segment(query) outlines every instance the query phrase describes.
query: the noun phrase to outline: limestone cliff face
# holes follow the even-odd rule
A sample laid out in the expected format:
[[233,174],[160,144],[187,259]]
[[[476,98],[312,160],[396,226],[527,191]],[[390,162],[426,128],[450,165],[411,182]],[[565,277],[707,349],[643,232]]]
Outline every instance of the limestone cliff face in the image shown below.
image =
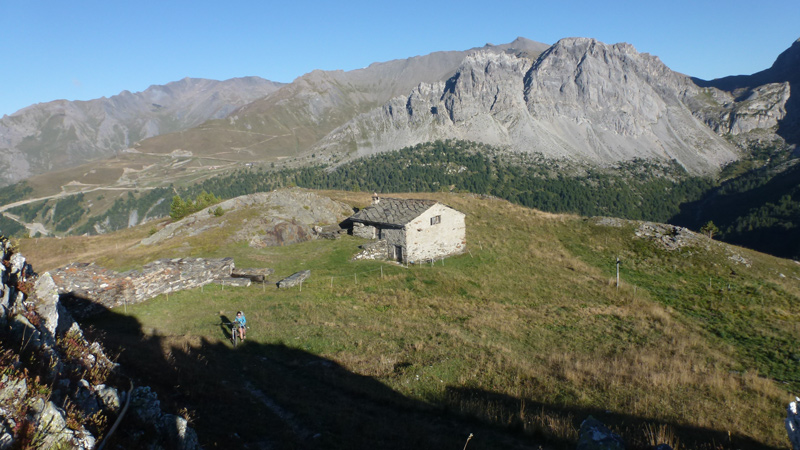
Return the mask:
[[757,130],[766,130],[773,132],[777,129],[781,121],[786,117],[787,111],[786,105],[790,98],[791,88],[788,82],[781,83],[770,83],[750,89],[739,90],[733,93],[713,88],[706,88],[687,103],[694,107],[694,114],[710,127],[718,134],[740,135]]
[[[201,129],[187,130],[182,139],[197,141],[195,154],[206,152],[221,152],[245,148],[256,158],[295,156],[310,149],[331,132],[357,116],[380,107],[398,96],[406,97],[419,84],[433,84],[449,78],[469,55],[484,52],[536,56],[550,46],[519,38],[509,44],[493,45],[462,51],[444,51],[403,59],[374,63],[365,68],[349,71],[328,71],[316,70],[302,76],[273,94],[253,102],[236,111],[226,119],[209,122]],[[169,153],[175,149],[175,140],[169,135],[145,140],[139,150],[160,153]],[[223,143],[192,138],[209,130],[226,138]]]
[[407,96],[394,98],[381,107],[360,116],[332,132],[316,149],[338,151],[355,147],[359,156],[443,138],[472,140],[505,147],[513,151],[538,153],[551,158],[565,158],[593,165],[609,165],[635,158],[676,160],[692,173],[710,173],[737,157],[737,151],[694,116],[683,100],[698,93],[699,89],[689,78],[671,71],[656,57],[639,53],[629,44],[607,45],[592,39],[571,38],[561,40],[534,60],[506,53],[480,52],[467,57],[452,77],[444,82],[421,84]]
[[747,134],[757,130],[756,136],[778,138],[784,140],[791,145],[796,145],[800,140],[800,96],[790,94],[800,92],[800,38],[779,55],[771,67],[751,75],[730,76],[708,81],[700,79],[692,79],[695,83],[705,89],[702,95],[693,99],[697,105],[696,114],[719,133],[747,139]]
[[0,120],[0,174],[0,185],[9,184],[33,175],[77,165],[93,159],[108,157],[142,139],[196,126],[210,119],[225,117],[235,109],[277,90],[281,84],[255,77],[221,81],[187,78],[177,82],[151,87],[137,94],[125,91],[115,96],[87,101],[72,101],[60,100],[30,106]]

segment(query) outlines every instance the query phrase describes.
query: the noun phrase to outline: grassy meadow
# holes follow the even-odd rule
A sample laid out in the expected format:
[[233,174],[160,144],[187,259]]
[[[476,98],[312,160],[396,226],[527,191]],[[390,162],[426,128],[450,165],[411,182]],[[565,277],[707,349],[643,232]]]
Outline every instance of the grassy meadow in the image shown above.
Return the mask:
[[[349,260],[363,241],[349,236],[257,250],[233,241],[226,227],[148,248],[135,244],[153,230],[151,224],[104,236],[21,240],[21,249],[39,272],[74,261],[91,262],[118,270],[132,269],[157,258],[187,256],[234,257],[237,267],[272,267],[274,282],[299,270],[311,269],[311,279],[300,288],[279,291],[273,282],[242,288],[215,285],[168,295],[99,316],[86,323],[137,381],[154,387],[165,405],[189,418],[207,449],[236,445],[248,448],[462,448],[472,432],[468,448],[574,448],[579,424],[590,414],[605,422],[637,449],[665,441],[680,449],[789,448],[784,427],[785,407],[800,390],[800,296],[800,264],[709,241],[701,246],[669,251],[633,235],[637,225],[601,226],[591,219],[543,213],[495,199],[456,194],[414,194],[407,197],[437,199],[467,214],[468,253],[431,264],[404,267],[393,263]],[[243,346],[232,349],[222,324],[244,309],[251,327]],[[367,193],[323,192],[333,198],[361,207],[370,201]],[[254,217],[256,210],[223,215],[219,222]],[[615,287],[615,257],[622,258],[621,287]],[[730,258],[734,254],[744,257],[749,266]]]

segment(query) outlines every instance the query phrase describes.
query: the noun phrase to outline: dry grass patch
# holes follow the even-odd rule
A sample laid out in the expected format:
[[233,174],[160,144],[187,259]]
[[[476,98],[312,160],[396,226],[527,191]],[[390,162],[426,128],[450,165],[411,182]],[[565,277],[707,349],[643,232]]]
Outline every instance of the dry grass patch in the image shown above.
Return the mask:
[[[234,256],[237,264],[275,267],[275,280],[302,269],[312,269],[312,277],[302,290],[275,290],[272,286],[175,294],[128,309],[147,335],[169,340],[170,361],[187,353],[196,355],[196,338],[223,348],[227,343],[223,331],[213,324],[223,311],[246,310],[253,328],[248,336],[252,359],[276,371],[260,373],[264,377],[321,371],[322,375],[309,381],[308,389],[365,399],[348,414],[369,421],[356,410],[381,402],[390,407],[412,404],[412,411],[434,410],[443,417],[477,419],[476,423],[498,425],[538,444],[541,437],[558,446],[573,447],[577,425],[590,413],[625,431],[627,438],[646,446],[647,434],[667,437],[671,429],[684,447],[703,447],[729,428],[735,435],[756,440],[741,447],[783,446],[781,415],[787,393],[780,385],[747,369],[736,343],[719,338],[708,327],[708,321],[735,315],[739,311],[717,292],[702,286],[706,265],[723,274],[727,260],[699,253],[665,255],[632,238],[632,228],[596,228],[576,217],[545,214],[499,201],[452,194],[397,194],[392,196],[437,199],[466,213],[469,253],[448,259],[443,264],[402,267],[391,264],[348,261],[361,241],[350,237],[335,241],[316,241],[279,248],[255,249],[232,243],[223,229],[150,249],[133,248],[111,260],[118,267],[167,256]],[[745,307],[766,315],[777,309],[788,324],[794,317],[795,291],[780,292],[786,281],[766,290],[773,304],[741,303]],[[332,198],[358,206],[369,205],[371,193],[331,193]],[[624,255],[623,284],[618,290],[613,282],[615,255]],[[742,288],[756,292],[758,277],[745,274],[738,281]],[[335,376],[322,369],[329,363],[345,372]],[[294,404],[290,394],[275,393],[287,404]],[[765,256],[758,264],[772,264]],[[150,329],[173,331],[152,334]]]

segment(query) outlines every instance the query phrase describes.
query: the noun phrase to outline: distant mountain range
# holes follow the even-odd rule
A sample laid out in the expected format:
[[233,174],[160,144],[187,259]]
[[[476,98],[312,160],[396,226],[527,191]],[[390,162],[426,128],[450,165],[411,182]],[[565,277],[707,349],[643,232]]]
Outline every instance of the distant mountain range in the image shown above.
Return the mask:
[[82,102],[58,101],[35,105],[0,119],[0,179],[4,185],[38,174],[103,158],[130,147],[144,153],[202,156],[227,155],[240,161],[275,161],[291,157],[319,157],[314,162],[338,163],[358,157],[439,139],[456,138],[499,146],[515,152],[529,153],[601,167],[636,158],[678,162],[690,173],[713,173],[742,154],[728,137],[762,129],[795,140],[798,100],[791,99],[791,85],[797,83],[799,43],[782,54],[771,68],[753,75],[702,81],[673,72],[656,57],[640,53],[628,44],[607,45],[592,39],[566,38],[551,46],[520,38],[509,44],[485,46],[464,51],[449,51],[380,63],[354,71],[314,71],[285,86],[255,77],[219,81],[186,79],[133,94],[126,91],[114,97]]
[[220,81],[187,78],[161,86],[152,86],[143,92],[133,93],[125,91],[115,96],[87,101],[73,101],[59,100],[30,106],[0,120],[0,184],[5,185],[39,174],[109,157],[143,139],[195,127],[210,119],[225,117],[235,109],[277,90],[282,84],[255,77],[248,77]]
[[[797,161],[795,151],[800,135],[800,87],[800,39],[778,57],[772,67],[752,75],[700,80],[672,71],[655,56],[638,52],[628,43],[610,45],[587,38],[564,38],[552,46],[520,38],[508,44],[442,52],[379,63],[353,71],[312,71],[285,85],[253,77],[219,81],[187,79],[139,92],[84,102],[59,101],[35,105],[0,119],[0,184],[28,181],[1,191],[3,219],[42,233],[84,230],[106,231],[136,225],[146,218],[163,216],[170,197],[181,188],[194,195],[199,182],[220,196],[234,191],[245,194],[263,184],[278,188],[296,175],[226,178],[217,177],[255,166],[266,170],[318,166],[354,171],[350,163],[371,155],[406,148],[453,148],[426,144],[450,140],[458,147],[486,151],[485,173],[473,173],[476,185],[495,187],[502,197],[545,209],[565,211],[564,195],[573,195],[602,181],[617,186],[631,176],[636,181],[618,193],[617,204],[597,204],[585,211],[629,211],[654,202],[650,191],[661,183],[679,183],[670,201],[690,201],[673,220],[696,229],[708,220],[718,221],[724,236],[751,245],[747,233],[765,225],[762,235],[772,236],[776,226],[793,230],[800,217],[794,217],[796,192],[790,190]],[[502,174],[510,165],[545,164],[530,171]],[[362,180],[346,181],[336,173],[337,188],[357,188]],[[540,182],[564,175],[576,178],[561,185]],[[235,179],[240,186],[219,186],[220,181]],[[305,186],[332,183],[305,179]],[[382,167],[379,180],[392,178]],[[87,195],[54,207],[79,193]],[[441,182],[428,175],[424,182]]]

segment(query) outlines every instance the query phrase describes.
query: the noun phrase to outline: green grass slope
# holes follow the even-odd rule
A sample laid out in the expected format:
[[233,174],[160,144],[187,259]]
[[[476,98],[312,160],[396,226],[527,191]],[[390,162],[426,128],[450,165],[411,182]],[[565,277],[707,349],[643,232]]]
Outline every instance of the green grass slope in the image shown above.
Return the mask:
[[[405,267],[388,263],[349,260],[363,241],[350,237],[261,250],[233,244],[225,227],[151,248],[135,244],[149,232],[144,226],[105,236],[21,240],[22,251],[40,271],[73,261],[93,261],[110,268],[127,269],[161,257],[200,256],[234,256],[238,267],[273,267],[276,280],[302,269],[312,269],[312,278],[299,289],[278,290],[271,284],[239,288],[216,286],[173,294],[97,317],[88,324],[119,356],[122,366],[140,382],[154,386],[167,406],[191,418],[206,448],[265,445],[275,448],[461,448],[471,432],[470,448],[574,448],[578,424],[590,414],[608,423],[638,449],[665,440],[682,448],[785,448],[784,407],[800,387],[798,371],[800,322],[800,264],[700,238],[699,245],[671,251],[635,235],[636,223],[605,227],[592,219],[543,213],[500,200],[464,194],[412,194],[441,201],[467,214],[468,253],[429,265]],[[233,350],[220,323],[232,317],[238,309],[246,312],[251,329],[243,346]],[[326,192],[333,197],[359,207],[369,203],[369,194]],[[615,257],[623,259],[620,288],[614,284]]]

